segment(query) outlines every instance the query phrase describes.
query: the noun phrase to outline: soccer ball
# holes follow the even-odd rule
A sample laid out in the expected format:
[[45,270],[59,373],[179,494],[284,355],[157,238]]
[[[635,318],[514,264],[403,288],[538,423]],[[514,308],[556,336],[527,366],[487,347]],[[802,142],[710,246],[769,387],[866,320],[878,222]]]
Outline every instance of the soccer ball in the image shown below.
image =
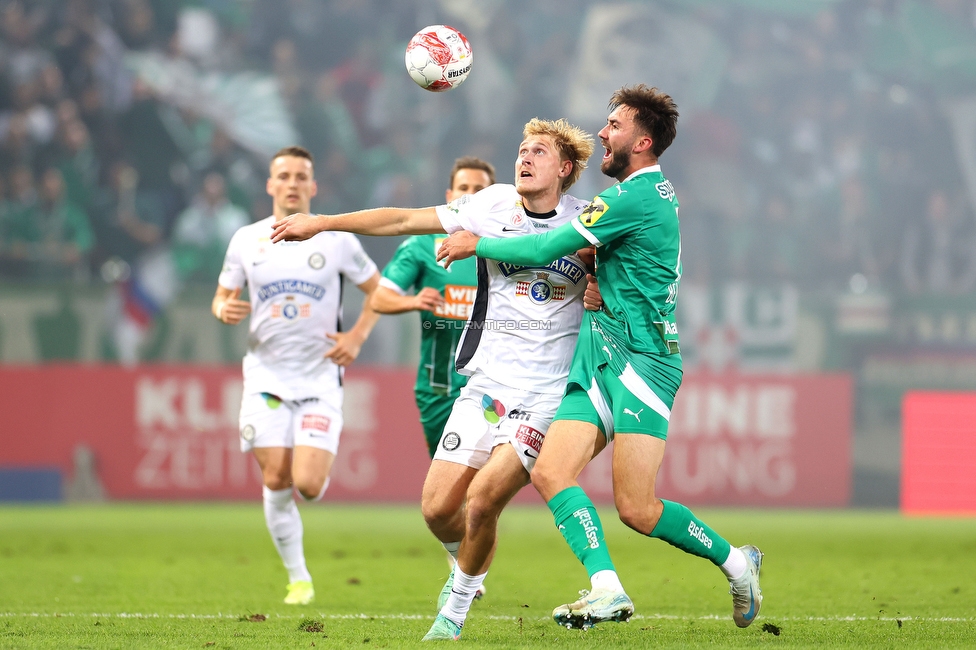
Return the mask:
[[467,77],[470,72],[473,58],[471,46],[465,36],[454,28],[444,25],[432,25],[422,29],[408,43],[405,54],[405,62],[407,70],[412,79],[424,89],[434,92],[442,92],[460,85]]

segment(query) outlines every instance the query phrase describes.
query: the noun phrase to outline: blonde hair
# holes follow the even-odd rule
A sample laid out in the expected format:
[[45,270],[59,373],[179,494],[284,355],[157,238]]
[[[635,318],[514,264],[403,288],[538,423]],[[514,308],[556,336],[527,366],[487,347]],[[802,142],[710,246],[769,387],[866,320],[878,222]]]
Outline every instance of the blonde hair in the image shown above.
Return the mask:
[[531,136],[547,136],[552,139],[563,160],[570,160],[573,164],[573,169],[567,178],[563,180],[561,191],[566,192],[579,178],[582,172],[587,166],[586,162],[594,151],[594,139],[590,134],[562,119],[553,121],[534,118],[525,125],[522,137],[527,138]]

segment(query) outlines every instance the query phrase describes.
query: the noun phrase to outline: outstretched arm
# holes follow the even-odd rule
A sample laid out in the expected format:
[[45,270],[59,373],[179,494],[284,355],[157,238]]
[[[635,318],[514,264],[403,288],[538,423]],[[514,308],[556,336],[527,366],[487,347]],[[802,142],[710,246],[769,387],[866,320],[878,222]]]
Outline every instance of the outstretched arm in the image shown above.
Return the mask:
[[540,234],[506,238],[480,238],[467,231],[459,231],[448,237],[442,244],[437,254],[437,261],[447,260],[447,265],[454,261],[475,255],[508,263],[529,266],[543,265],[591,245],[571,224],[567,223],[553,230]]
[[384,236],[441,233],[445,232],[434,207],[414,209],[392,208],[377,208],[336,215],[316,215],[297,213],[277,220],[273,225],[272,242],[306,240],[322,231],[342,231],[365,235]]

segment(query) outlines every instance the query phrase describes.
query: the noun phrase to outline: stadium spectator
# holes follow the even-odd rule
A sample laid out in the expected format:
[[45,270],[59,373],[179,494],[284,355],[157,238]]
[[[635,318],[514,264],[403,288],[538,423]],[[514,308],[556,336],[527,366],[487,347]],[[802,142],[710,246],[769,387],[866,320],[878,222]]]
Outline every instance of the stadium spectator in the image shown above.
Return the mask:
[[32,176],[26,166],[14,171],[15,198],[17,202],[8,219],[9,256],[18,263],[21,276],[33,279],[87,279],[86,258],[93,244],[93,234],[86,214],[66,197],[64,180],[58,168],[48,168],[43,173],[35,200]]
[[923,218],[911,224],[905,234],[901,258],[901,271],[905,289],[914,294],[928,294],[961,295],[971,292],[976,284],[976,231],[969,211],[963,208],[962,196],[951,197],[944,188],[935,188],[929,194]]
[[[262,469],[265,521],[289,576],[286,604],[307,604],[314,599],[314,587],[304,559],[302,521],[293,496],[294,489],[304,501],[318,501],[326,491],[342,428],[342,367],[354,361],[379,316],[369,308],[369,300],[381,280],[375,265],[352,234],[326,233],[300,244],[271,247],[268,241],[272,223],[294,212],[308,212],[316,190],[312,158],[306,149],[288,146],[272,158],[266,189],[273,201],[273,216],[237,230],[227,249],[211,309],[222,323],[236,325],[251,313],[248,351],[244,359],[244,393],[240,417],[241,450],[252,453]],[[367,295],[357,323],[347,332],[341,331],[341,282],[348,277]],[[245,284],[249,290],[249,301],[239,299]]]
[[162,207],[153,195],[140,191],[138,173],[132,165],[122,160],[115,162],[109,171],[109,186],[99,191],[93,212],[93,219],[96,238],[95,265],[100,266],[105,261],[113,258],[133,265],[140,254],[149,248],[162,244],[165,231],[165,217]]
[[188,207],[180,213],[174,225],[172,239],[174,259],[179,276],[185,280],[195,279],[200,280],[216,277],[221,269],[222,255],[235,232],[250,221],[248,213],[228,200],[226,190],[226,181],[221,173],[213,171],[204,176],[201,189]]

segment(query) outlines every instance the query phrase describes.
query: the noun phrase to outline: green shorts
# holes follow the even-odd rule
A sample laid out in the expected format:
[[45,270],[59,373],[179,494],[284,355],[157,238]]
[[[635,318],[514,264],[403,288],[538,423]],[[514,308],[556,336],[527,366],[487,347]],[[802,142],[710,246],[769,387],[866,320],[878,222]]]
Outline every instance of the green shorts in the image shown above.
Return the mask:
[[593,317],[585,319],[573,358],[566,393],[553,420],[574,420],[592,423],[602,431],[609,442],[615,433],[638,433],[666,439],[671,408],[682,377],[681,355],[660,355],[635,353],[606,333]]
[[460,391],[459,390],[446,395],[438,395],[427,392],[415,392],[415,399],[420,415],[420,420],[428,448],[429,456],[433,457],[456,399]]

